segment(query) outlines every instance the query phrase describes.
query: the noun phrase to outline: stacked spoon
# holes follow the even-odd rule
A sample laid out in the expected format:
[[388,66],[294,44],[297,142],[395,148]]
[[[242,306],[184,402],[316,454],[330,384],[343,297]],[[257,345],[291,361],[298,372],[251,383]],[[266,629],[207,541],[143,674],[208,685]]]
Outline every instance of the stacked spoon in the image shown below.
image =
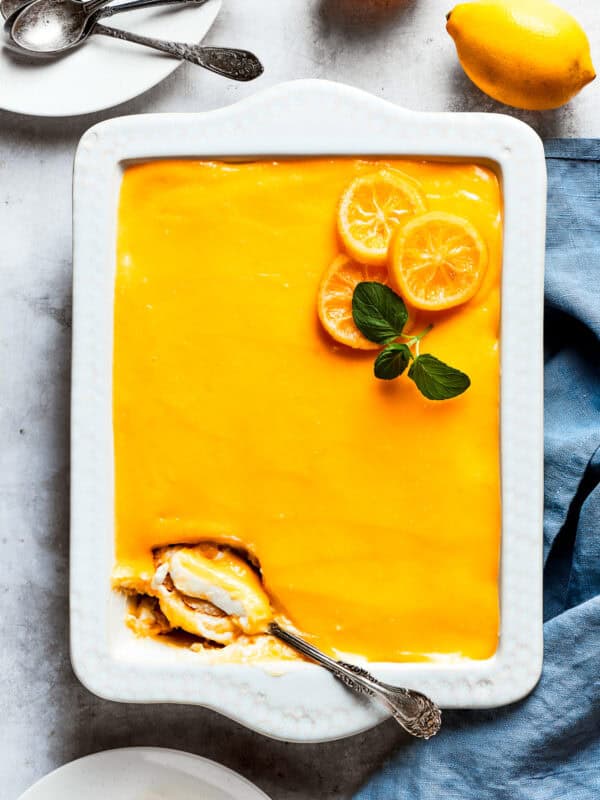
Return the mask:
[[235,48],[210,47],[158,39],[140,35],[100,24],[101,19],[128,11],[156,6],[179,5],[202,5],[208,0],[130,0],[119,5],[109,5],[110,0],[27,0],[0,0],[0,10],[5,20],[4,29],[9,45],[18,52],[32,56],[59,56],[83,44],[93,33],[131,42],[155,49],[237,81],[250,81],[260,76],[264,68],[257,57],[249,51]]

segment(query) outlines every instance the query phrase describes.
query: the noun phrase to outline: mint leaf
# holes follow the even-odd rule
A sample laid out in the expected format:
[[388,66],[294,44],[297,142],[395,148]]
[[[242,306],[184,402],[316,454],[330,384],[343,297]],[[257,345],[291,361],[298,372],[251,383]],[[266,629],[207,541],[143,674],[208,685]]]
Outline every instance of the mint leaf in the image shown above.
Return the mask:
[[366,338],[375,343],[384,344],[391,342],[401,334],[408,318],[408,312],[402,299],[391,289],[383,284],[376,282],[360,282],[354,289],[352,301],[352,311],[354,321],[357,327]]
[[378,356],[374,364],[374,373],[377,378],[385,380],[392,380],[400,376],[405,370],[413,356],[409,348],[406,344],[398,343],[392,343],[387,346]]
[[469,377],[464,373],[446,364],[428,353],[416,357],[408,373],[408,377],[413,380],[421,393],[430,400],[446,400],[458,396],[468,389],[471,383]]

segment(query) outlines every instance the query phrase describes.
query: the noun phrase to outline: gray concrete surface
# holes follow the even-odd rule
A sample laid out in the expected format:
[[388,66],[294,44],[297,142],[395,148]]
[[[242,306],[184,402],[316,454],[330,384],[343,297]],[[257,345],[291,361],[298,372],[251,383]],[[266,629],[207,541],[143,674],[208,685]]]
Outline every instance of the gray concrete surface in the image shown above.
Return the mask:
[[[495,104],[471,85],[458,66],[451,43],[444,30],[444,16],[452,0],[416,0],[409,2],[354,0],[225,0],[224,9],[207,41],[251,47],[265,59],[266,75],[253,85],[238,85],[184,66],[159,86],[129,104],[100,114],[68,120],[35,120],[0,111],[0,598],[0,798],[15,800],[33,781],[62,763],[101,749],[132,745],[161,745],[192,751],[225,763],[255,781],[276,800],[339,800],[350,797],[355,789],[389,754],[406,743],[393,723],[386,723],[365,735],[327,745],[301,746],[268,741],[208,711],[191,707],[118,705],[96,699],[79,685],[70,668],[68,650],[68,590],[69,386],[71,275],[70,186],[73,151],[82,131],[98,120],[119,114],[159,111],[196,111],[226,105],[262,87],[292,78],[323,77],[353,84],[413,109],[503,111],[521,116],[543,136],[600,136],[600,80],[566,108],[550,113],[518,113]],[[600,15],[596,0],[562,0],[584,22],[600,63]]]

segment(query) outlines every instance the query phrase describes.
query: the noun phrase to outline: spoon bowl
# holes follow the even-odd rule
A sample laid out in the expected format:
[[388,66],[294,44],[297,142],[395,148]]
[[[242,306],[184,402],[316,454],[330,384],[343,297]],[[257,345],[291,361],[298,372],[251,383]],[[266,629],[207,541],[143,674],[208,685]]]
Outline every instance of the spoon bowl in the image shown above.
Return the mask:
[[16,10],[6,21],[5,30],[15,46],[32,54],[47,54],[58,55],[78,45],[88,37],[93,27],[90,22],[94,17],[95,11],[108,1],[83,4],[75,0],[35,0],[27,5]]
[[7,19],[30,3],[33,0],[1,0],[0,5],[0,14],[2,18]]

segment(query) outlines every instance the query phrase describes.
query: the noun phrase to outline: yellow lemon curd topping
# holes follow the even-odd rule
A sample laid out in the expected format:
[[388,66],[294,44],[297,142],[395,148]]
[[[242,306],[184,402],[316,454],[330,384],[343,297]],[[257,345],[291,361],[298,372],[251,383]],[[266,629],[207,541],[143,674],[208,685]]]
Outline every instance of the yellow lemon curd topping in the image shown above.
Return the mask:
[[[223,646],[221,659],[241,660],[273,614],[283,615],[326,652],[353,654],[374,661],[410,661],[459,657],[484,659],[496,652],[499,624],[498,581],[500,526],[499,457],[499,332],[502,198],[494,172],[476,164],[335,158],[278,162],[231,163],[165,160],[127,168],[120,197],[114,319],[114,418],[116,525],[115,586],[150,596],[171,624]],[[419,185],[427,210],[459,215],[475,227],[487,247],[488,267],[476,294],[461,306],[443,311],[411,310],[410,326],[434,325],[421,348],[468,373],[472,386],[461,396],[443,403],[426,400],[411,381],[377,381],[372,373],[372,352],[356,350],[334,341],[319,324],[316,296],[324,274],[342,250],[337,231],[338,201],[355,177],[393,169]],[[168,629],[165,619],[142,602],[133,621],[152,617],[149,633]],[[246,552],[261,565],[262,583],[247,562],[224,544]],[[199,622],[175,622],[187,609],[198,610]]]

